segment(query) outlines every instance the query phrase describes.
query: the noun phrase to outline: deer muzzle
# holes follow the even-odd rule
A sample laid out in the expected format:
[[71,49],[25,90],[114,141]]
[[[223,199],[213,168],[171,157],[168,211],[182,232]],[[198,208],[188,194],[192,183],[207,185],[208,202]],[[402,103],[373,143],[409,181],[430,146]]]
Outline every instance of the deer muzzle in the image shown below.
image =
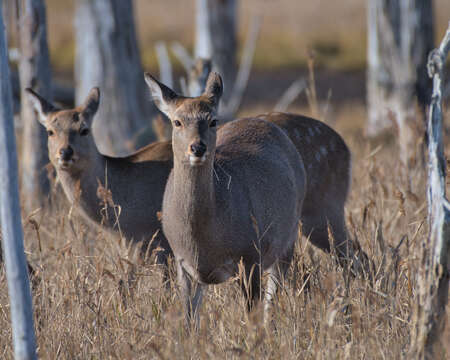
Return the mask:
[[202,164],[205,162],[207,153],[207,146],[201,141],[197,141],[199,142],[192,143],[189,147],[189,161],[191,166],[197,166]]
[[61,168],[68,168],[74,161],[74,157],[73,159],[74,152],[71,146],[67,146],[66,148],[61,148],[59,152],[59,155],[58,162]]

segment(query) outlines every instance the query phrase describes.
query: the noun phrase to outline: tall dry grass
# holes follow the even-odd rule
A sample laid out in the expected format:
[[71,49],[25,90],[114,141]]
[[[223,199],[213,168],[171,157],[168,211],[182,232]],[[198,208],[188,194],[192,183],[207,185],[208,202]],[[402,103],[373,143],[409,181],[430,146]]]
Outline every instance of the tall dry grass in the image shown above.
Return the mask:
[[[423,164],[419,161],[412,165],[408,176],[401,168],[397,147],[393,137],[370,142],[363,137],[364,107],[356,104],[346,108],[340,108],[333,112],[335,125],[351,147],[354,161],[352,190],[347,206],[347,222],[350,234],[357,239],[374,263],[373,281],[348,277],[333,257],[315,249],[304,239],[299,241],[290,273],[282,287],[273,310],[273,320],[267,328],[262,324],[261,308],[247,316],[243,297],[236,280],[208,288],[200,314],[201,322],[199,334],[189,335],[184,328],[182,306],[176,285],[172,280],[169,291],[163,286],[161,273],[155,265],[139,265],[122,240],[84,222],[67,204],[62,193],[56,186],[51,209],[24,215],[25,240],[29,259],[36,268],[41,279],[34,292],[34,306],[39,357],[45,359],[106,359],[191,358],[370,359],[394,359],[406,356],[410,342],[411,321],[416,297],[415,275],[418,265],[418,244],[427,238],[425,185],[426,181]],[[9,308],[4,270],[0,270],[0,358],[13,358]],[[132,265],[136,270],[136,282],[127,288],[127,274]]]

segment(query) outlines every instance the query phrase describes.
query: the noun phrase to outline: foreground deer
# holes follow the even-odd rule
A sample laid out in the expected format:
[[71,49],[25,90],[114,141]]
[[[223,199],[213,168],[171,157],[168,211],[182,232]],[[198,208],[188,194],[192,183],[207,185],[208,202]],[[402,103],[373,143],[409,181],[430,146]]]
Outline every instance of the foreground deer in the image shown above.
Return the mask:
[[164,232],[176,257],[179,283],[183,294],[188,320],[197,317],[203,284],[215,284],[223,282],[238,272],[240,262],[242,261],[249,286],[244,292],[249,310],[261,296],[260,285],[261,273],[265,270],[270,274],[267,287],[266,298],[268,304],[291,261],[298,230],[298,225],[306,189],[306,175],[301,157],[290,139],[278,126],[261,119],[246,119],[230,122],[217,130],[216,112],[222,92],[222,80],[218,74],[210,73],[204,94],[194,98],[181,97],[146,73],[145,78],[157,107],[167,115],[173,124],[172,141],[174,156],[174,167],[168,179],[164,196],[162,221]]
[[[160,142],[151,144],[126,157],[115,158],[103,155],[99,152],[90,131],[93,119],[99,105],[100,95],[98,88],[93,88],[82,106],[69,110],[59,110],[32,90],[26,89],[39,117],[40,122],[47,129],[49,158],[56,170],[58,178],[69,201],[79,209],[82,215],[97,224],[102,224],[109,229],[120,230],[127,240],[138,242],[142,241],[141,254],[145,255],[150,241],[161,225],[156,213],[160,210],[166,181],[172,167],[172,151],[170,142]],[[157,253],[157,263],[167,265],[167,256],[171,253],[170,246],[160,230],[152,243],[151,250],[159,246],[164,250]]]

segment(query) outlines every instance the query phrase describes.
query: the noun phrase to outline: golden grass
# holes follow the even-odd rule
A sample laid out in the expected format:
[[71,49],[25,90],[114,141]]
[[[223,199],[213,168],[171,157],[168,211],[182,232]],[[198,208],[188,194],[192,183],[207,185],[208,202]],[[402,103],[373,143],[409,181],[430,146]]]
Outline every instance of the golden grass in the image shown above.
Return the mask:
[[[333,257],[314,249],[305,240],[299,241],[294,262],[287,280],[283,285],[273,310],[273,322],[268,328],[263,326],[260,309],[247,316],[240,287],[233,281],[207,289],[200,315],[202,329],[193,337],[184,331],[182,307],[176,285],[172,281],[170,292],[163,287],[160,272],[155,265],[139,266],[125,245],[115,237],[89,226],[70,210],[59,189],[53,195],[53,209],[36,213],[32,217],[39,225],[38,229],[25,217],[24,222],[26,246],[31,262],[38,270],[41,281],[33,295],[39,356],[44,359],[146,359],[151,358],[172,359],[176,358],[349,359],[394,359],[406,356],[410,341],[411,321],[417,289],[415,279],[418,263],[418,244],[426,239],[427,231],[424,169],[419,161],[410,169],[411,187],[407,182],[401,169],[397,147],[392,138],[369,143],[362,134],[365,113],[362,104],[353,104],[336,110],[333,122],[351,147],[354,159],[352,191],[346,209],[350,234],[357,238],[376,266],[373,285],[362,279],[348,279]],[[13,358],[10,325],[9,303],[4,271],[0,271],[0,358]],[[136,267],[137,279],[129,294],[118,283],[126,281],[130,264]],[[309,292],[305,290],[304,280],[308,275],[310,279]],[[403,238],[397,254],[395,249]],[[450,344],[447,337],[447,356]]]

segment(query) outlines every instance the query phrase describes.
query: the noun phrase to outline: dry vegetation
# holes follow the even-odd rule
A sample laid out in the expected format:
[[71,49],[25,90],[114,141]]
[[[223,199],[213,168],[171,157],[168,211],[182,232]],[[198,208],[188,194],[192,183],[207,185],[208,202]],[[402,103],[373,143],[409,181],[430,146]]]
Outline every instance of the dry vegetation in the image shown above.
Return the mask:
[[[397,155],[397,148],[393,138],[384,138],[370,143],[361,135],[365,109],[359,105],[336,110],[335,124],[351,147],[354,157],[352,193],[347,206],[347,222],[351,235],[356,237],[375,264],[372,285],[368,280],[348,278],[332,257],[314,249],[305,240],[299,241],[294,262],[273,311],[273,322],[267,329],[263,326],[259,310],[249,316],[245,313],[243,297],[236,281],[208,288],[201,312],[201,329],[198,335],[189,336],[184,329],[182,307],[176,285],[172,282],[169,292],[163,287],[160,270],[153,265],[136,265],[131,251],[117,238],[87,225],[69,208],[57,186],[53,198],[53,209],[24,215],[26,242],[32,264],[37,267],[41,280],[34,293],[34,305],[40,358],[98,358],[136,359],[157,358],[251,358],[392,359],[404,356],[408,350],[416,287],[414,276],[418,265],[418,243],[426,239],[427,230],[424,168],[419,159],[410,171],[410,183],[406,180]],[[0,340],[1,358],[12,358],[11,332],[5,273],[0,272]],[[130,265],[136,266],[137,282],[128,290],[123,287]],[[309,277],[310,285],[304,283]]]
[[[426,182],[424,162],[419,154],[407,175],[400,162],[394,136],[387,136],[371,142],[364,138],[365,109],[360,98],[353,103],[338,104],[328,110],[325,119],[343,135],[353,153],[353,184],[346,210],[349,233],[357,239],[374,263],[373,281],[349,278],[332,257],[312,248],[305,239],[299,241],[294,262],[273,310],[273,322],[268,328],[263,326],[259,310],[248,316],[245,311],[244,300],[236,281],[208,288],[201,311],[201,331],[193,337],[184,330],[182,308],[175,282],[171,282],[169,291],[163,286],[159,269],[152,265],[137,265],[132,251],[121,240],[87,224],[68,206],[60,189],[56,185],[52,198],[52,208],[23,215],[28,258],[37,269],[41,280],[34,291],[34,305],[39,356],[44,359],[110,359],[186,358],[375,359],[395,359],[407,356],[416,294],[415,274],[418,266],[418,244],[426,240],[427,235],[425,190]],[[285,41],[272,44],[270,36],[282,39],[290,32],[289,47],[295,41],[299,46],[287,54],[277,53],[285,62],[278,63],[274,60],[268,64],[288,65],[291,54],[297,62],[314,36],[301,40],[306,25],[298,25],[297,33],[290,30],[297,18],[293,15],[269,20],[273,27],[281,21],[288,29],[278,32],[263,28],[260,54],[268,53],[264,46],[276,48]],[[138,12],[142,43],[146,43],[165,36],[161,30],[167,21],[177,28],[174,20],[167,20],[162,2],[152,1],[153,13],[143,1],[139,1],[142,11]],[[0,358],[13,358],[11,337],[9,303],[4,270],[0,269]],[[61,1],[50,1],[53,10],[61,11],[61,16],[50,15],[51,26],[71,21]],[[70,45],[67,27],[63,27],[58,34],[49,33],[53,49],[60,44]],[[357,18],[356,24],[363,23],[364,9],[357,7],[341,22],[343,35],[349,18]],[[136,267],[136,281],[130,289],[126,288],[127,273],[131,267]],[[256,103],[243,111],[250,114],[268,110],[269,105]],[[339,6],[329,1],[320,1],[327,11],[339,11]],[[311,23],[312,9],[294,9]],[[444,337],[448,357],[450,353],[450,333],[448,325]],[[346,42],[360,41],[362,36],[353,31]],[[172,10],[180,6],[178,1],[164,1]],[[256,1],[243,2],[244,15]],[[277,10],[283,6],[267,1],[268,14],[276,4]],[[299,108],[290,110],[308,114],[310,109]],[[178,21],[184,26],[193,19],[183,18]],[[163,24],[155,24],[159,13]],[[310,30],[318,36],[327,32]],[[145,22],[146,13],[154,20]],[[329,14],[325,19],[336,18]]]

